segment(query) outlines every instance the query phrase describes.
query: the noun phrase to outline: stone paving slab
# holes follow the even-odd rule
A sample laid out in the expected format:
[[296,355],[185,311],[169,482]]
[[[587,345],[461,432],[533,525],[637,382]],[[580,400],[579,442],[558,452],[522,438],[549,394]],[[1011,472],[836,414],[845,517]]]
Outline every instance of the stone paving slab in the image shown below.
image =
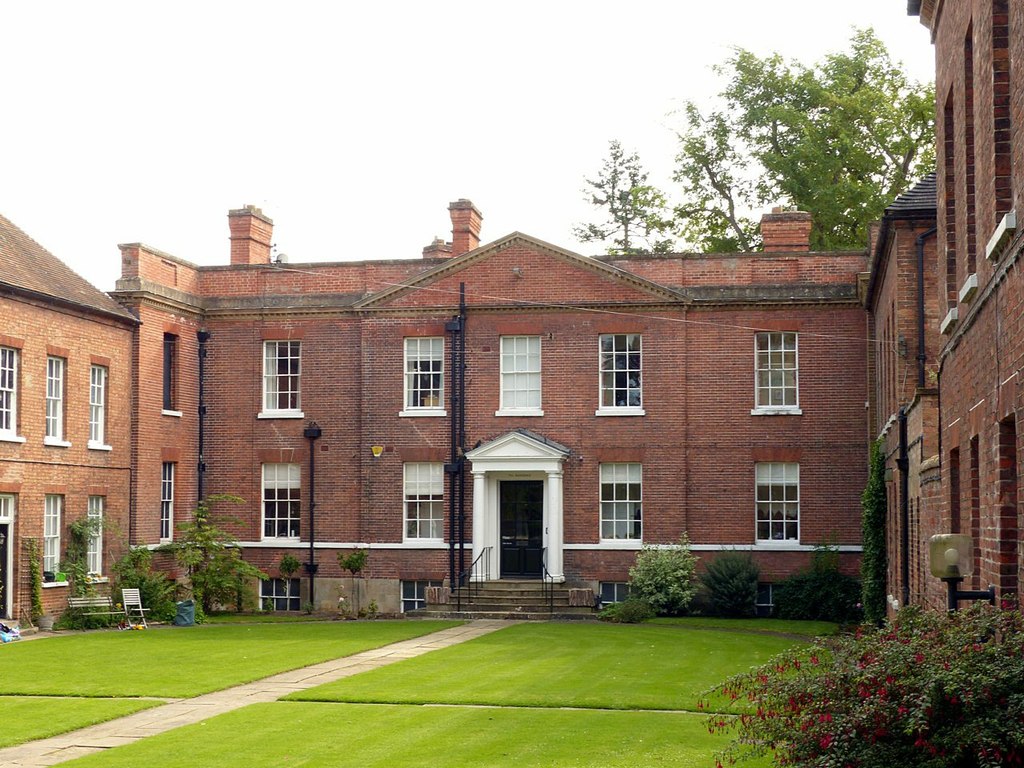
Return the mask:
[[257,681],[187,699],[173,699],[160,706],[68,733],[0,750],[0,766],[12,768],[42,768],[137,741],[143,738],[204,720],[255,703],[272,702],[290,693],[310,688],[470,640],[509,626],[511,622],[502,620],[476,620],[467,624],[341,658],[282,673]]

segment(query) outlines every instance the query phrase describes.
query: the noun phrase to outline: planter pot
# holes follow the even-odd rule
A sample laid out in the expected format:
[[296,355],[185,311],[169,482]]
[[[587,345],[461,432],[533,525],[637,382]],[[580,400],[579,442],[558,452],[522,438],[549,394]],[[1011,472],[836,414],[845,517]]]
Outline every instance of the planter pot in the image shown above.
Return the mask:
[[53,631],[54,617],[51,615],[42,615],[37,622],[37,628],[41,631]]

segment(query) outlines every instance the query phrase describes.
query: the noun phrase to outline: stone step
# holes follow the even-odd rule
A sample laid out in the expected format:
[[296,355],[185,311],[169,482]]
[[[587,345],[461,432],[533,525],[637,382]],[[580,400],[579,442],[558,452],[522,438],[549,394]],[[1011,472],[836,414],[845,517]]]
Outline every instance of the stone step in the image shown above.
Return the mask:
[[[557,610],[553,613],[528,611],[487,611],[474,609],[455,610],[450,610],[419,609],[406,612],[407,617],[418,618],[471,620],[482,619],[548,621],[589,621],[596,620],[596,613],[588,609],[582,609],[570,608],[562,610]],[[575,610],[583,611],[579,613],[568,613]],[[446,606],[434,606],[439,609]]]

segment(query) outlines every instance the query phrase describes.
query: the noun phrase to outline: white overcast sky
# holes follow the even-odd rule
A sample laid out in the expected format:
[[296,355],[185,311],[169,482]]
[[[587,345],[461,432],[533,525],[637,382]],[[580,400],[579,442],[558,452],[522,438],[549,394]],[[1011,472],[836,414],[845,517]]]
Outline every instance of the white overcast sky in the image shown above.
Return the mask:
[[639,153],[653,180],[669,190],[677,118],[671,114],[687,99],[705,103],[721,86],[709,69],[736,46],[813,63],[828,52],[845,49],[854,27],[871,26],[918,81],[932,80],[933,51],[926,28],[906,13],[906,0],[734,0],[730,2],[581,0],[328,2],[243,0],[92,2],[5,2],[0,13],[0,212],[100,288],[111,291],[120,271],[118,243],[139,241],[204,266],[228,263],[227,211],[251,202],[275,220],[275,245],[294,262],[416,257],[435,235],[450,239],[449,201],[469,197],[483,213],[483,242],[519,230],[585,254],[598,249],[575,242],[570,228],[593,215],[582,194],[583,176],[596,173],[613,138]]

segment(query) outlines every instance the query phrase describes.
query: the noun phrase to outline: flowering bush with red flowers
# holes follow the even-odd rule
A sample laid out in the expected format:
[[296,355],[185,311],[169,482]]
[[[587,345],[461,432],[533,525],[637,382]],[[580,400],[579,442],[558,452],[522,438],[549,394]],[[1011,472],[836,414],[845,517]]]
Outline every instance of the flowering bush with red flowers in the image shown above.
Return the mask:
[[863,629],[854,635],[823,639],[776,658],[770,664],[727,680],[708,701],[718,702],[722,694],[734,711],[709,717],[710,731],[731,733],[735,740],[719,758],[719,764],[773,752],[777,765],[828,768],[984,768],[999,766],[1024,766],[1024,618],[1013,605],[999,609],[977,603],[953,615],[906,608],[880,629]]

